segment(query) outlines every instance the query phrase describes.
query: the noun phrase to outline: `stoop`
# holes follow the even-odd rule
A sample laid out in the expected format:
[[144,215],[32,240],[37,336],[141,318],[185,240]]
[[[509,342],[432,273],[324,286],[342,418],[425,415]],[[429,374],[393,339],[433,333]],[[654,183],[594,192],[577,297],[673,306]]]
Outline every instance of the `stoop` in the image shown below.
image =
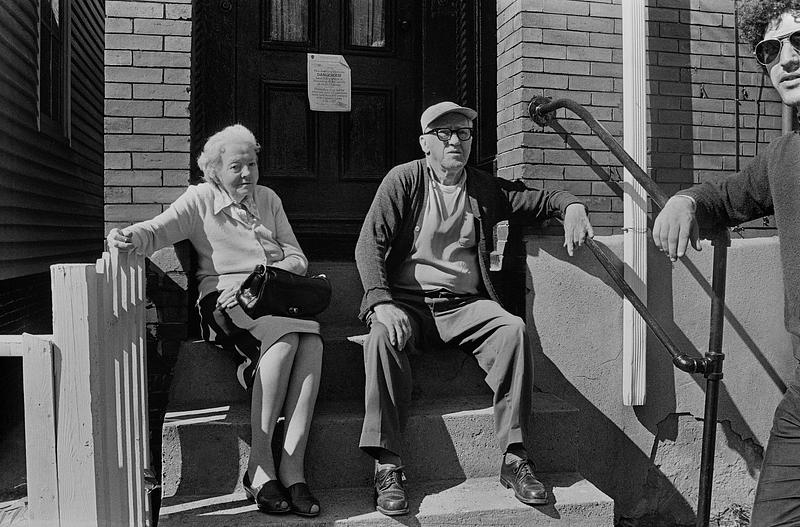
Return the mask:
[[575,444],[580,434],[577,410],[554,395],[538,392],[532,395],[531,444],[527,445],[536,465],[536,472],[551,491],[549,504],[539,507],[524,506],[499,484],[500,454],[495,443],[491,392],[484,382],[485,374],[470,356],[453,348],[411,356],[414,384],[414,403],[405,436],[404,455],[411,502],[409,515],[391,519],[374,511],[372,487],[373,461],[358,448],[363,411],[364,372],[361,345],[346,338],[365,332],[363,325],[354,320],[362,290],[353,263],[325,262],[313,265],[312,270],[328,274],[335,286],[331,307],[321,318],[325,348],[320,393],[307,449],[306,466],[310,486],[322,503],[323,514],[315,519],[302,519],[292,515],[270,516],[258,512],[244,498],[240,480],[248,462],[250,438],[249,405],[246,394],[235,380],[233,359],[215,346],[202,342],[183,342],[179,352],[162,435],[162,506],[158,523],[163,527],[175,525],[322,525],[377,526],[388,525],[599,526],[613,526],[614,502],[578,473]]
[[[223,494],[241,490],[240,482],[249,458],[250,426],[248,406],[244,404],[170,411],[165,420],[162,437],[162,492],[164,497],[196,493],[205,494],[216,493]],[[495,443],[491,399],[461,396],[415,404],[404,437],[406,475],[414,482],[491,476],[499,473],[500,456]],[[363,402],[333,401],[320,403],[313,421],[306,456],[309,484],[313,489],[369,486],[373,473],[373,462],[358,448],[363,412]],[[552,395],[538,393],[533,396],[533,421],[541,432],[532,434],[531,444],[527,445],[539,472],[568,472],[576,469],[574,410]]]

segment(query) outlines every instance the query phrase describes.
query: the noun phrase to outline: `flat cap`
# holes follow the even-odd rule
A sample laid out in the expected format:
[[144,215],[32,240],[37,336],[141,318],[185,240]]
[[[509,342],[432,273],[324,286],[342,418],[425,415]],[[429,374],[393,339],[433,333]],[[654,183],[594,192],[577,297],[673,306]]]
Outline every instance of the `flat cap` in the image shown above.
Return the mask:
[[422,132],[426,131],[431,122],[448,113],[458,113],[466,117],[471,121],[477,117],[477,112],[470,108],[461,106],[451,101],[443,101],[429,107],[422,113],[420,121]]

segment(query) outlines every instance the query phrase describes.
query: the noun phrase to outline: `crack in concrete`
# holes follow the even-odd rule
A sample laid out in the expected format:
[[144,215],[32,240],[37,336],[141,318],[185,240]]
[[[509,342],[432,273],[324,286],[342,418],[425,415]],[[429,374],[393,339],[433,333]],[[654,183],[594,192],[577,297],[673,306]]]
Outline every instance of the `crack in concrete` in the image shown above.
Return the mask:
[[744,444],[752,448],[763,459],[764,447],[758,443],[754,437],[746,437],[735,430],[732,421],[727,419],[725,419],[716,421],[724,426],[727,431],[731,432],[740,441]]
[[[663,468],[657,461],[665,461],[664,454],[659,458],[659,448],[677,442],[670,437],[676,436],[682,428],[681,419],[702,423],[705,418],[696,416],[691,412],[670,412],[657,422],[650,455],[651,464],[644,482],[641,486],[641,493],[643,497],[630,513],[620,517],[617,526],[666,525],[684,526],[679,522],[682,515],[684,520],[686,516],[670,509],[669,502],[673,500],[676,492],[680,495],[684,493],[672,487],[672,477],[662,472]],[[759,465],[763,455],[763,447],[753,438],[746,438],[744,434],[737,430],[730,419],[718,419],[717,424],[722,430],[718,436],[725,439],[730,450],[738,454],[753,476],[752,467]],[[714,525],[742,525],[738,523],[727,523],[730,519],[737,520],[749,511],[746,507],[732,502],[725,510],[716,513]],[[735,463],[728,462],[729,467],[733,467]],[[726,465],[718,465],[720,469]]]
[[599,367],[611,362],[616,362],[621,356],[623,351],[619,351],[615,356],[610,359],[600,362],[597,366]]
[[[604,361],[598,363],[595,369],[598,369],[603,366],[609,363],[615,362],[619,359],[622,354],[622,350],[613,357]],[[587,375],[576,375],[575,377],[579,379],[589,380],[593,381],[597,381],[601,379],[601,376],[596,376],[598,377]]]

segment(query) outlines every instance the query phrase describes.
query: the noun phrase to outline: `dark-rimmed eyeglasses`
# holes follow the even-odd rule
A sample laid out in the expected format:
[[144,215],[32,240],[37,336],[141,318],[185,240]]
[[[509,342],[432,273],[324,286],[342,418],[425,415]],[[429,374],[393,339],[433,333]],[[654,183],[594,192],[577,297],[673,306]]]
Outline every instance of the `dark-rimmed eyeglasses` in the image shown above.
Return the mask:
[[779,57],[782,50],[783,43],[788,41],[795,51],[800,54],[800,29],[782,38],[772,38],[763,40],[756,45],[754,49],[754,53],[757,61],[764,66],[768,66],[776,61]]
[[423,135],[434,135],[443,142],[449,142],[454,133],[460,141],[466,141],[472,138],[472,128],[461,128],[457,129],[441,128],[436,128],[424,133]]

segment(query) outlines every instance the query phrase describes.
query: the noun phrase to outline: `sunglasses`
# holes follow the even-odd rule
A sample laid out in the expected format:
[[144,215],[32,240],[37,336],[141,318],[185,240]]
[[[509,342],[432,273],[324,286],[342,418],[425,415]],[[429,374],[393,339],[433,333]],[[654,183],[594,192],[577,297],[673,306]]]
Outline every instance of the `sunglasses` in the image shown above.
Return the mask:
[[763,40],[756,45],[754,49],[754,53],[757,61],[765,67],[770,65],[778,59],[782,50],[783,43],[788,40],[795,52],[800,53],[800,29],[784,37],[767,39]]

